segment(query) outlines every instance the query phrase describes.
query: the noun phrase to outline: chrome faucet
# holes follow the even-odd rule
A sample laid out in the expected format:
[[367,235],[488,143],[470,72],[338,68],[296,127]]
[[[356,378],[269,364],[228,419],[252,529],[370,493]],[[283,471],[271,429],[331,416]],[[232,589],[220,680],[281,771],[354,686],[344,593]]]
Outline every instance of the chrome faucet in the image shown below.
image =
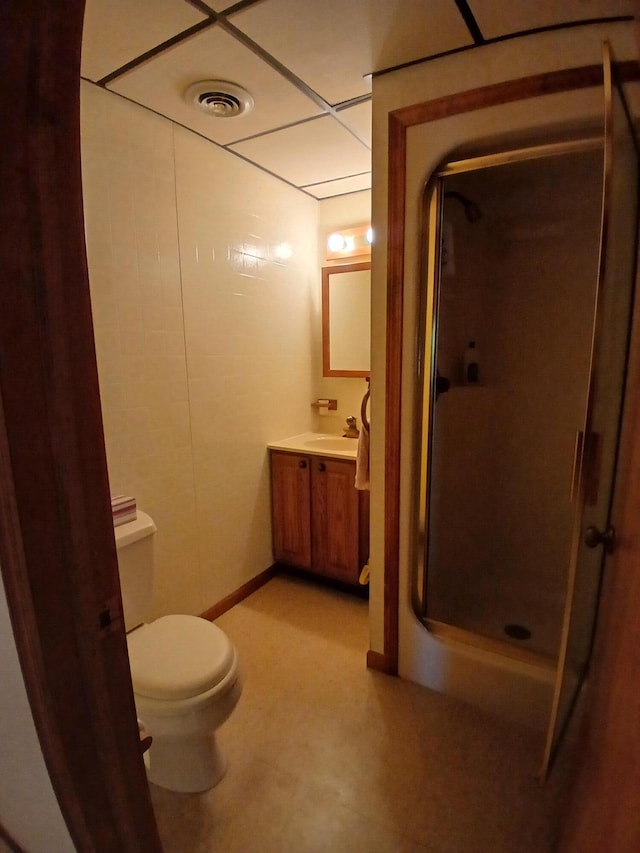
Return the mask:
[[355,416],[351,416],[346,418],[346,424],[344,428],[344,432],[343,437],[354,438],[358,438],[359,434],[359,430],[357,426],[357,420]]

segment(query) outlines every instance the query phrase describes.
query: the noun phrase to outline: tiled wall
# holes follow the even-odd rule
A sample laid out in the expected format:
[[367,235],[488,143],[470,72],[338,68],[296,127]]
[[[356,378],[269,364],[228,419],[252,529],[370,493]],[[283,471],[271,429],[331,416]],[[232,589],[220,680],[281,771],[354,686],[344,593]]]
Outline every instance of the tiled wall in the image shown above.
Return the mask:
[[[310,429],[313,374],[311,366],[312,330],[317,324],[317,203],[191,133],[110,93],[82,84],[82,153],[87,246],[108,465],[112,491],[132,493],[157,522],[154,612],[202,612],[272,563],[266,442]],[[294,250],[290,260],[279,256],[283,242]]]

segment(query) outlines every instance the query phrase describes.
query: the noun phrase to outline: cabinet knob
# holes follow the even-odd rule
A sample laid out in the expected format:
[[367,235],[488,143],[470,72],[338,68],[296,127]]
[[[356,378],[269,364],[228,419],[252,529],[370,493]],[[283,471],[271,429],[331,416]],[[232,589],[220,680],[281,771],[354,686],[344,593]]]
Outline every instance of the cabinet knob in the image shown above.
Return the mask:
[[307,462],[304,460],[300,460],[298,464],[299,466],[299,468],[303,469],[307,467]]
[[318,465],[318,469],[320,472],[324,472],[326,469],[326,465],[324,462],[320,462]]

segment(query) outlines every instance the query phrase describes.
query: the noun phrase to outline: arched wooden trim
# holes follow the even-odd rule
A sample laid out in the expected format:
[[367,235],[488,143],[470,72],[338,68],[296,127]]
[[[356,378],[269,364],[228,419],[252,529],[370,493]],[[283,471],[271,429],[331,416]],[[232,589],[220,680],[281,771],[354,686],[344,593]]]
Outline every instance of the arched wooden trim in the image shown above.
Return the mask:
[[[406,196],[406,136],[408,128],[463,113],[541,96],[593,87],[602,84],[603,74],[601,65],[592,65],[536,75],[467,91],[398,109],[389,114],[388,133],[388,215],[386,361],[385,458],[385,497],[384,642],[384,667],[387,672],[398,672],[399,598],[400,488],[401,429],[401,406],[404,269],[404,247]],[[621,79],[627,81],[640,79],[640,66],[634,60],[617,65]]]
[[157,851],[161,850],[140,753],[123,624],[109,496],[85,254],[79,143],[79,67],[84,0],[48,4],[33,0],[3,0],[0,40],[0,123],[3,129],[0,186],[0,268],[3,272],[0,317],[0,559],[9,610],[25,684],[46,765],[73,842],[79,851]]

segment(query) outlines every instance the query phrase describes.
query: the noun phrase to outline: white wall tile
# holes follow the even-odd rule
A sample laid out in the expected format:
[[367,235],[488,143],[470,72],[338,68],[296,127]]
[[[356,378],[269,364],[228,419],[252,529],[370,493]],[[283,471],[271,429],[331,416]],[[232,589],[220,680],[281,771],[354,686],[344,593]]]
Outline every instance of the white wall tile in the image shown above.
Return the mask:
[[[112,489],[132,493],[157,523],[154,615],[166,612],[201,613],[272,563],[266,443],[311,427],[312,371],[312,329],[318,304],[317,203],[187,131],[90,84],[82,84],[83,173],[89,267],[109,473]],[[275,246],[285,241],[293,247],[294,256],[285,262],[277,257]]]
[[[187,248],[182,267],[185,322],[200,552],[205,597],[215,602],[271,563],[268,491],[258,489],[266,457],[265,446],[270,436],[290,434],[309,425],[311,385],[309,330],[312,306],[311,289],[318,286],[315,265],[316,203],[181,129],[175,129],[180,245]],[[276,260],[275,246],[285,240],[295,248],[289,265]],[[255,526],[255,505],[260,506],[261,525]]]

